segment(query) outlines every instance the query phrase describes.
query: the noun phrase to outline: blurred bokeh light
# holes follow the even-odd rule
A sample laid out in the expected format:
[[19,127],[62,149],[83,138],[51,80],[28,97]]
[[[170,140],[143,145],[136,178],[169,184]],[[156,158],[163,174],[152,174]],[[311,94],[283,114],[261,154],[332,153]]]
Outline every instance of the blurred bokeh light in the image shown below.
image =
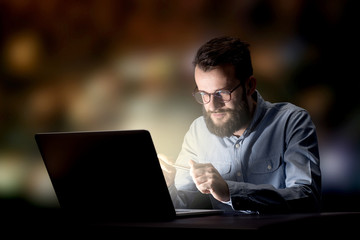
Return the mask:
[[[356,1],[344,0],[319,1],[305,0],[243,0],[217,1],[195,0],[86,0],[82,1],[62,0],[0,0],[0,165],[0,203],[4,206],[19,206],[53,207],[58,205],[56,198],[33,137],[35,132],[54,131],[109,130],[124,129],[148,129],[152,134],[157,151],[173,159],[177,157],[184,135],[193,119],[201,114],[200,106],[193,101],[191,94],[194,87],[192,59],[198,47],[212,37],[224,35],[237,36],[250,43],[255,75],[258,81],[258,89],[268,101],[289,101],[299,105],[309,111],[317,127],[320,147],[324,197],[326,210],[360,209],[354,202],[360,197],[360,152],[359,147],[360,117],[358,69],[358,45]],[[347,199],[336,203],[340,199]]]

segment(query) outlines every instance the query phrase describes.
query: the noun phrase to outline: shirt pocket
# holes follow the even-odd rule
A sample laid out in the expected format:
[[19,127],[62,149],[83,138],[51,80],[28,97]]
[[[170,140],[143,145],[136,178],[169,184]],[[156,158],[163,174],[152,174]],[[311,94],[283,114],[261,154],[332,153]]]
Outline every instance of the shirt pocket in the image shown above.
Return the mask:
[[213,165],[221,175],[223,175],[229,173],[231,169],[231,164],[225,161],[224,162],[218,161],[212,163]]
[[257,175],[258,174],[265,174],[275,172],[281,165],[281,156],[277,154],[273,154],[275,155],[265,156],[256,156],[250,157],[250,160],[248,168],[249,173]]

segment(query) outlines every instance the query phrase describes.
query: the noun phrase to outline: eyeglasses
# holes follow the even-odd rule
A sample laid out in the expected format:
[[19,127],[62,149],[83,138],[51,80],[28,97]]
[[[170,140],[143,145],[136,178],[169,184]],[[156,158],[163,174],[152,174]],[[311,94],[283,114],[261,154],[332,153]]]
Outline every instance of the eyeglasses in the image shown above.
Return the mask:
[[214,96],[217,100],[218,101],[225,103],[230,101],[231,99],[231,93],[241,86],[241,83],[239,84],[231,90],[220,90],[216,91],[213,93],[208,93],[204,91],[197,91],[197,88],[194,90],[193,95],[196,101],[201,104],[205,104],[209,103],[211,99],[211,95]]

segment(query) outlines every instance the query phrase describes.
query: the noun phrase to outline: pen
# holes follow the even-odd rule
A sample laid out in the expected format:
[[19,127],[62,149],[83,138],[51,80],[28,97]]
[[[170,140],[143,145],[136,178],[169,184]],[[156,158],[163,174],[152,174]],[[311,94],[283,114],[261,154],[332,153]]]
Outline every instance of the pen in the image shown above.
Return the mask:
[[174,164],[169,164],[172,166],[176,168],[177,169],[188,171],[190,170],[190,167],[187,167]]
[[189,171],[190,169],[190,167],[183,166],[179,165],[177,165],[169,161],[166,156],[162,154],[158,154],[158,156],[159,160],[164,162],[169,165],[177,169],[183,170],[185,171]]

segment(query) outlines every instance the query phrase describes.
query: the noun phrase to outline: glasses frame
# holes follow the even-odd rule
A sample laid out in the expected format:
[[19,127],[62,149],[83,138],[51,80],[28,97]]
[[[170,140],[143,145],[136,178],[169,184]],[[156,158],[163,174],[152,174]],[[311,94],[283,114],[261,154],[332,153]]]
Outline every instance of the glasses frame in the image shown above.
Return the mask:
[[[198,91],[197,86],[195,88],[192,94],[196,101],[200,104],[205,105],[203,104],[208,104],[211,100],[211,95],[215,97],[220,101],[224,103],[231,101],[231,96],[232,92],[233,92],[243,84],[241,82],[231,90],[218,90],[213,93],[209,93],[204,91]],[[202,96],[201,94],[202,100],[204,95],[208,95],[209,97],[209,101],[205,102],[204,99],[202,102],[198,101],[195,95],[197,94],[198,93],[202,94]],[[221,92],[227,92],[229,95],[229,100],[224,101],[222,98],[223,97],[219,97]]]

